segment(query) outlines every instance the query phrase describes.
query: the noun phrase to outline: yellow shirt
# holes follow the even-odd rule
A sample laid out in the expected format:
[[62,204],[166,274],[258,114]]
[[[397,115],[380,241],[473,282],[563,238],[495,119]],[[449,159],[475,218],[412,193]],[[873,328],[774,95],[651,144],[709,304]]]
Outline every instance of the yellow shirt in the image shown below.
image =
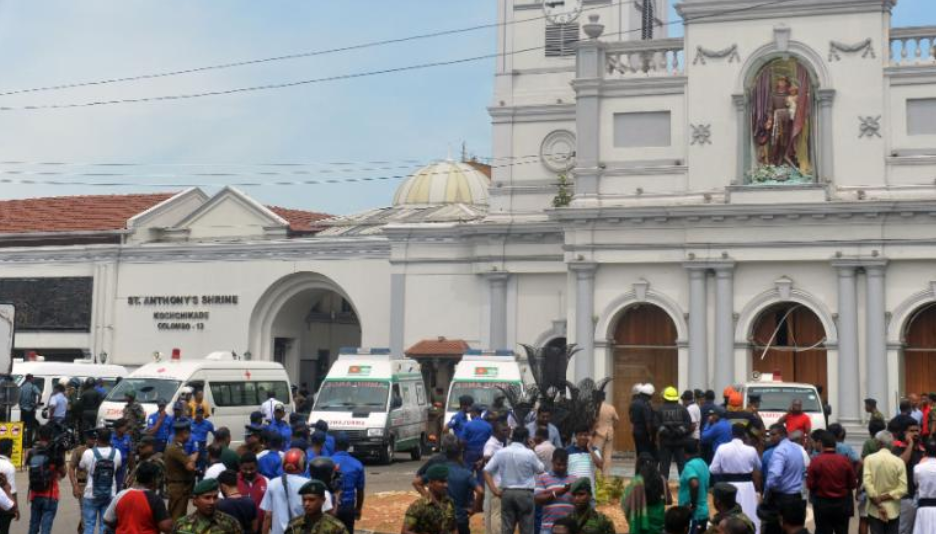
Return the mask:
[[[871,517],[883,520],[880,513],[880,508],[885,509],[887,516],[886,521],[900,519],[900,500],[907,492],[907,475],[905,463],[886,448],[882,448],[879,452],[869,455],[864,459],[863,476],[863,484],[869,498],[868,512]],[[871,498],[880,496],[888,493],[893,499],[882,503],[879,507],[870,502]]]
[[[206,419],[210,417],[211,414],[210,407],[206,399],[203,399],[201,403],[200,403],[204,410],[204,416]],[[197,408],[199,404],[193,398],[188,404],[191,417],[194,417]]]

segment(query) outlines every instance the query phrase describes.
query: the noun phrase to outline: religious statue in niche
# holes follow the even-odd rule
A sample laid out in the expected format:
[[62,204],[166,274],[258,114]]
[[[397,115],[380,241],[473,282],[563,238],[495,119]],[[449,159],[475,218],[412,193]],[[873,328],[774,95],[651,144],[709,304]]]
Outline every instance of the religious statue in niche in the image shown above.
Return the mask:
[[809,71],[794,58],[779,58],[771,61],[763,67],[755,79],[751,95],[751,119],[754,150],[754,165],[749,175],[750,183],[772,185],[814,183],[812,143],[813,101],[813,89]]

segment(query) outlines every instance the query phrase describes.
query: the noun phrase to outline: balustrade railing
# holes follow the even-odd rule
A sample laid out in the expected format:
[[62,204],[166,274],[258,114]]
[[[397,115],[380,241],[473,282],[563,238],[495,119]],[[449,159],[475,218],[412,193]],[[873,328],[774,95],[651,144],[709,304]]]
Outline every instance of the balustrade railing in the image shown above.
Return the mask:
[[648,76],[678,76],[684,74],[684,43],[682,38],[669,38],[641,41],[627,41],[607,43],[605,51],[607,59],[607,69],[610,74],[617,73],[625,77]]
[[936,26],[922,26],[918,27],[892,28],[890,34],[890,64],[896,66],[911,66],[936,64]]

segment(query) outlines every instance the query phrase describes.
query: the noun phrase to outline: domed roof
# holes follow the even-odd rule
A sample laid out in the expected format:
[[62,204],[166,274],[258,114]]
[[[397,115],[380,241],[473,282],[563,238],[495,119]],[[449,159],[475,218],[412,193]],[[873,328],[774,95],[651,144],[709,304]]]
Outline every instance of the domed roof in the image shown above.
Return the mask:
[[407,178],[396,191],[393,202],[393,206],[420,206],[450,204],[488,205],[489,178],[482,172],[469,164],[448,160],[428,165]]

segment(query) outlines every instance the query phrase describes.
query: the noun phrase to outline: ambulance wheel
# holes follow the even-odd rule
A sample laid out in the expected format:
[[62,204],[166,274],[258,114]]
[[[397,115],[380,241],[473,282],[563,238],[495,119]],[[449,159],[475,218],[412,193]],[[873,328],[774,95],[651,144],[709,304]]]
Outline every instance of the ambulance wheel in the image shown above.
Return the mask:
[[411,451],[411,459],[414,461],[419,461],[422,457],[423,452],[425,445],[425,435],[421,435],[417,444]]
[[384,465],[389,465],[392,463],[395,452],[394,442],[391,440],[389,440],[383,451],[381,451],[379,458],[380,463]]

